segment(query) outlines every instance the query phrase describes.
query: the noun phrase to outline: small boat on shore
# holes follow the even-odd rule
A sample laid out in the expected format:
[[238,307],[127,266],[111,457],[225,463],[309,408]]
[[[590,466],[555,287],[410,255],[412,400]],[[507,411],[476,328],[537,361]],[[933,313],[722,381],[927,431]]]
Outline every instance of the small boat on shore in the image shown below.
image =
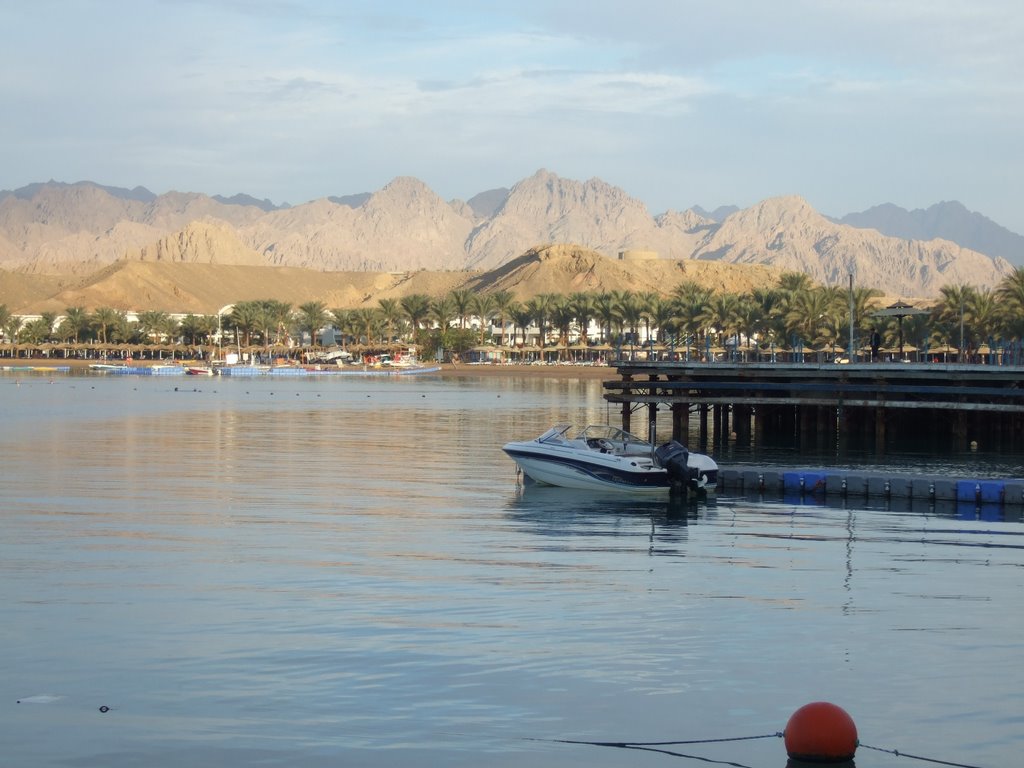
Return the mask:
[[526,475],[538,483],[577,489],[659,493],[675,487],[683,487],[693,490],[713,489],[717,483],[718,468],[714,460],[704,454],[692,453],[675,440],[656,447],[648,441],[618,428],[605,425],[591,425],[577,432],[571,424],[558,424],[533,440],[508,442],[502,448]]

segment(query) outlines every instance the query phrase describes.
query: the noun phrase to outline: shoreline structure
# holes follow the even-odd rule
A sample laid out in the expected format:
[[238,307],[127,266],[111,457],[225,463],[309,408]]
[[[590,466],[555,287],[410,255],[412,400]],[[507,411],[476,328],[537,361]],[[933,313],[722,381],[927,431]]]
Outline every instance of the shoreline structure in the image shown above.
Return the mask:
[[[561,365],[557,364],[545,365],[444,363],[438,365],[439,370],[431,375],[456,378],[516,376],[524,376],[534,378],[560,378],[595,379],[616,378],[616,366]],[[30,358],[22,360],[0,360],[0,372],[28,372],[31,368],[43,373],[42,369],[59,369],[88,370],[88,366],[98,361],[85,359]],[[140,361],[133,364],[141,367],[162,364],[170,361]],[[329,375],[333,370],[324,368],[325,375]]]

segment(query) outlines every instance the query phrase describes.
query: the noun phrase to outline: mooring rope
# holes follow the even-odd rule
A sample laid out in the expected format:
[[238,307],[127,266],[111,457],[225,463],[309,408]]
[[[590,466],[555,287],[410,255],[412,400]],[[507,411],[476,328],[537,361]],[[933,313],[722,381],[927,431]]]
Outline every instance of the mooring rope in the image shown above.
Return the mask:
[[[771,738],[783,738],[783,731],[774,733],[749,736],[702,739],[647,742],[603,741],[596,741],[565,739],[552,739],[528,737],[524,740],[534,741],[638,750],[653,752],[710,763],[731,766],[735,768],[750,768],[742,764],[725,760],[720,760],[663,749],[662,747],[733,742]],[[858,747],[929,763],[957,768],[982,768],[981,766],[926,757],[905,752],[858,743]]]
[[981,768],[980,766],[925,757],[904,752],[894,749],[890,749],[882,748],[860,743],[858,747],[891,754],[895,756],[908,758],[940,765],[951,766],[955,768]]
[[694,760],[711,764],[730,766],[732,768],[751,768],[751,766],[733,761],[716,759],[673,751],[662,748],[669,746],[705,744],[743,741],[770,738],[780,738],[784,735],[780,731],[775,733],[752,736],[650,742],[603,742],[582,740],[560,739],[528,738],[527,740],[545,742],[596,746],[645,751]]
[[780,738],[784,735],[781,731],[772,733],[752,736],[731,737],[708,739],[683,740],[648,742],[603,742],[563,739],[530,739],[532,740],[562,743],[624,748],[629,747],[653,747],[687,745],[741,741],[771,738]]

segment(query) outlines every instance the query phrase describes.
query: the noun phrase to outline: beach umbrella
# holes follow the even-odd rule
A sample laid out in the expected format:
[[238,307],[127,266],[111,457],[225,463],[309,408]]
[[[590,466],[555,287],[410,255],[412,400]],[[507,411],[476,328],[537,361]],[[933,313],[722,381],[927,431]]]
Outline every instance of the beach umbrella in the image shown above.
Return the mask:
[[914,307],[907,303],[900,300],[883,309],[872,313],[873,317],[889,318],[893,317],[897,318],[899,333],[899,353],[902,358],[904,344],[904,340],[902,323],[904,318],[910,316],[929,314],[929,310]]

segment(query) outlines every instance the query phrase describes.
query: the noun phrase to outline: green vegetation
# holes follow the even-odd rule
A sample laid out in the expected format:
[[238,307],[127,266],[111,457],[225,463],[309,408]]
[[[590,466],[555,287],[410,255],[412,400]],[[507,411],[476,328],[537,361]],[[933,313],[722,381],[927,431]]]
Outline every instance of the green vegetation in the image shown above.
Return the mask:
[[[478,345],[526,345],[528,328],[540,328],[540,346],[564,348],[572,344],[619,344],[646,338],[673,345],[723,346],[731,339],[740,346],[816,349],[846,349],[850,324],[850,294],[843,288],[814,286],[805,274],[787,273],[775,284],[744,293],[715,293],[692,282],[678,284],[669,297],[628,292],[541,294],[525,302],[516,301],[509,291],[474,292],[462,289],[437,297],[414,293],[399,300],[381,299],[376,307],[330,310],[320,301],[307,302],[297,307],[273,300],[239,302],[224,316],[187,315],[180,321],[163,312],[143,312],[131,323],[125,313],[104,306],[90,313],[81,307],[68,307],[61,317],[52,312],[25,322],[0,304],[0,339],[22,345],[100,343],[167,345],[212,345],[222,331],[222,344],[240,346],[322,346],[321,330],[332,325],[343,345],[383,348],[393,344],[415,344],[429,357],[439,348],[461,354]],[[1024,340],[1024,268],[1018,268],[993,290],[964,285],[947,285],[929,314],[905,318],[901,328],[907,345],[970,350]],[[881,291],[856,287],[853,298],[855,331],[858,345],[863,346],[872,327],[877,327],[887,347],[898,344],[898,320],[873,318]],[[595,336],[587,331],[591,321],[599,328]]]

